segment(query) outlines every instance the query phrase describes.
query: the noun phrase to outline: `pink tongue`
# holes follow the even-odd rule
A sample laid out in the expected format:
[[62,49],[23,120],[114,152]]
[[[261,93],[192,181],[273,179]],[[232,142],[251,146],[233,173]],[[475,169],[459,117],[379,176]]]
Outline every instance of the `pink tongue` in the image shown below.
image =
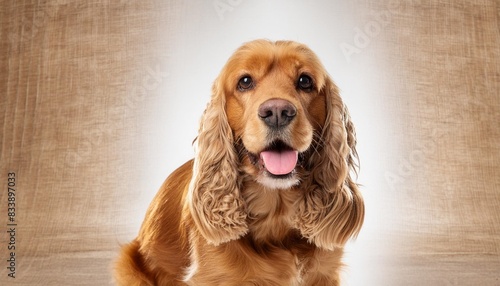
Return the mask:
[[266,170],[272,174],[277,175],[284,175],[289,173],[293,171],[297,163],[298,157],[298,152],[293,150],[288,150],[284,151],[264,151],[259,154],[264,163]]

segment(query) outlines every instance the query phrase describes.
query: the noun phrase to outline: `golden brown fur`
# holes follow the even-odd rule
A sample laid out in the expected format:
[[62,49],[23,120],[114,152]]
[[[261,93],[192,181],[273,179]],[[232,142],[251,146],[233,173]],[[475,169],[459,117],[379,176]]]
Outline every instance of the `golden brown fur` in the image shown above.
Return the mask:
[[[360,231],[364,215],[364,203],[350,172],[355,169],[356,143],[354,128],[336,87],[313,52],[303,45],[293,42],[256,40],[240,47],[229,60],[214,83],[212,98],[202,118],[198,137],[195,159],[186,163],[168,177],[150,206],[138,237],[132,242],[124,247],[115,268],[115,278],[120,285],[338,285],[343,245]],[[282,174],[271,168],[281,166],[276,158],[265,160],[262,154],[269,149],[276,154],[299,154],[297,164],[291,172]]]

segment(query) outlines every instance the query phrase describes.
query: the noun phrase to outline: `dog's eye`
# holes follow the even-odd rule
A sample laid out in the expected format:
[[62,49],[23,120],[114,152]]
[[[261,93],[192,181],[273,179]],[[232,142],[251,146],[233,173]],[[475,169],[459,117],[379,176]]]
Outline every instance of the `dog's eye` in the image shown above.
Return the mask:
[[297,85],[298,87],[299,88],[306,91],[311,91],[313,86],[313,81],[311,77],[307,75],[303,74],[299,77]]
[[237,88],[241,91],[245,91],[253,88],[254,86],[254,84],[252,78],[249,76],[244,76],[239,80]]

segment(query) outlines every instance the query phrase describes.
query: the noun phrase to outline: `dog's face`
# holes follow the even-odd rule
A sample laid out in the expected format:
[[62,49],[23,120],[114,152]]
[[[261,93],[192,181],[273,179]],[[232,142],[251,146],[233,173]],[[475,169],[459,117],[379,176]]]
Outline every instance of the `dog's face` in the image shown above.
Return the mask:
[[279,42],[275,44],[263,41],[254,42],[238,50],[228,62],[219,79],[222,82],[226,97],[226,109],[229,125],[233,131],[243,170],[254,177],[262,185],[272,188],[288,188],[299,183],[304,161],[313,147],[313,141],[318,137],[326,118],[326,99],[323,91],[327,75],[315,55],[305,46],[291,42]]
[[[355,131],[347,109],[342,100],[335,85],[313,52],[304,45],[294,42],[256,40],[243,45],[231,56],[213,85],[213,94],[201,120],[192,177],[187,198],[190,213],[200,232],[207,241],[215,245],[239,238],[248,232],[248,211],[252,206],[253,198],[260,197],[263,189],[296,189],[288,199],[293,206],[294,215],[289,218],[293,228],[299,229],[302,235],[318,246],[329,249],[342,244],[361,226],[364,211],[362,199],[349,172],[355,169],[357,156]],[[268,209],[278,208],[270,203]],[[331,227],[331,221],[336,221],[335,227]]]

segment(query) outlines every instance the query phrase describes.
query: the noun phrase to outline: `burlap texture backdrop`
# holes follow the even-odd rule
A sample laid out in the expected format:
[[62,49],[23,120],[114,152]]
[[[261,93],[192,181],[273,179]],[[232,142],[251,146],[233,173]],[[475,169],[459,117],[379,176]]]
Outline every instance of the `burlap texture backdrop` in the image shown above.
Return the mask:
[[[0,8],[0,285],[111,285],[110,267],[119,245],[135,237],[147,206],[164,177],[192,154],[190,143],[196,134],[198,121],[209,94],[210,84],[230,52],[243,42],[255,37],[269,37],[265,32],[245,35],[252,17],[257,21],[272,21],[281,9],[266,9],[264,2],[236,1],[199,1],[188,4],[183,1],[2,1]],[[362,167],[360,177],[367,204],[367,221],[358,241],[349,246],[345,285],[500,285],[500,3],[495,0],[469,1],[371,1],[350,1],[347,11],[335,11],[335,3],[310,2],[311,10],[290,11],[290,25],[300,24],[311,30],[309,35],[288,33],[283,36],[309,44],[329,68],[341,65],[332,75],[346,95],[358,131]],[[9,173],[15,173],[15,215],[9,216]],[[11,257],[12,227],[15,231],[15,278],[9,278]],[[351,22],[338,27],[335,17],[349,12]],[[351,91],[347,81],[365,88],[363,93]],[[194,96],[189,89],[197,85],[207,93]],[[227,49],[217,54],[218,42]]]

